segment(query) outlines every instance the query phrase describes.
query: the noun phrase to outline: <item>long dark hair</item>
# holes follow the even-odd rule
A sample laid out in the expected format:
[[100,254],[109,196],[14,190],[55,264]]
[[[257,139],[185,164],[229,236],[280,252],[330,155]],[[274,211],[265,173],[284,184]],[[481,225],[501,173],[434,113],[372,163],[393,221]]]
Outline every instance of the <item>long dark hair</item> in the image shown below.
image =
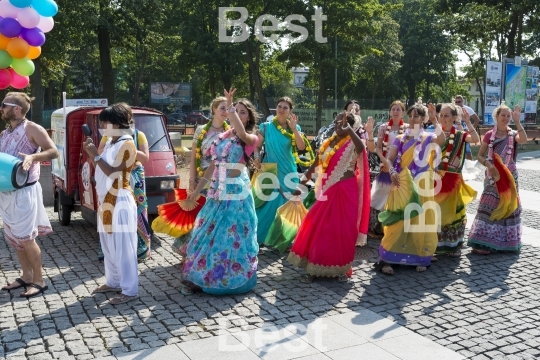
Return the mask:
[[[252,103],[248,99],[242,98],[238,100],[232,105],[237,106],[235,105],[240,104],[247,108],[248,114],[248,121],[244,127],[247,134],[254,134],[256,131],[256,126],[258,122],[258,118],[259,116]],[[239,140],[242,146],[244,155],[243,156],[247,166],[249,167],[251,160],[251,156],[246,155],[245,146],[246,146],[245,141]]]

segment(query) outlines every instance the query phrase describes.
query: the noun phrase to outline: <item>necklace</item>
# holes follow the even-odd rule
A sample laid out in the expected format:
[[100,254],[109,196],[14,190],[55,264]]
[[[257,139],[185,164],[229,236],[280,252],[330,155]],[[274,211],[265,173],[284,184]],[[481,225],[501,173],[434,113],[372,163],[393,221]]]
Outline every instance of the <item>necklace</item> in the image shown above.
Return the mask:
[[443,164],[443,169],[446,171],[448,167],[449,158],[454,145],[454,141],[456,129],[455,127],[451,127],[453,128],[448,132],[444,131],[445,134],[449,134],[448,140],[447,142],[446,151],[444,156],[442,160]]
[[[208,131],[212,125],[212,121],[209,121],[204,127],[201,132],[198,138],[197,137],[196,152],[196,172],[198,176],[202,177],[204,174],[204,172],[201,166],[202,152],[201,147],[202,149],[202,143],[205,136]],[[229,125],[225,122],[223,124],[223,129],[224,131],[229,129]]]
[[211,123],[210,127],[217,130],[222,130],[223,127],[219,127],[213,126]]
[[[389,138],[390,133],[393,125],[393,118],[391,118],[387,125],[384,138],[383,141],[383,157],[386,157],[387,153]],[[400,118],[398,135],[403,134],[404,130],[404,123],[402,118],[401,120]]]
[[23,119],[19,121],[15,127],[12,127],[11,125],[11,121],[8,125],[7,128],[9,133],[11,133],[18,127],[26,120],[24,117]]
[[335,133],[334,135],[324,142],[319,151],[319,165],[322,165],[322,171],[325,172],[333,156],[346,142],[350,140],[350,136],[348,135],[342,139],[335,145],[334,145],[332,149],[326,157],[323,163],[322,157],[325,152],[332,142],[338,137]]
[[291,140],[291,150],[295,163],[305,167],[311,166],[314,160],[314,153],[311,146],[309,141],[303,133],[301,133],[301,136],[304,141],[306,149],[310,156],[310,159],[306,161],[302,161],[299,157],[298,152],[296,145],[296,140],[294,135],[290,129],[289,121],[287,119],[288,129],[286,130],[283,128],[276,117],[273,118],[273,123],[277,130],[281,132],[283,135]]

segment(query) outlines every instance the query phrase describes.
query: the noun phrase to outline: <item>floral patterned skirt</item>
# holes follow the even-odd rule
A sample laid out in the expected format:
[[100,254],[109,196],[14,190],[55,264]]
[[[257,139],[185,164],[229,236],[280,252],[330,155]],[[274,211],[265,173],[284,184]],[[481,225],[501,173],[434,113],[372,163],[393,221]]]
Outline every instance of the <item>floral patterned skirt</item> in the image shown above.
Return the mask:
[[[215,294],[234,294],[246,292],[252,289],[256,284],[257,256],[259,249],[257,241],[257,220],[254,202],[251,191],[239,200],[217,200],[208,198],[205,205],[198,215],[186,251],[186,259],[183,266],[183,279],[192,283],[208,293]],[[242,173],[239,178],[241,183],[227,185],[227,193],[241,193],[244,189],[249,188],[249,179],[246,174]]]

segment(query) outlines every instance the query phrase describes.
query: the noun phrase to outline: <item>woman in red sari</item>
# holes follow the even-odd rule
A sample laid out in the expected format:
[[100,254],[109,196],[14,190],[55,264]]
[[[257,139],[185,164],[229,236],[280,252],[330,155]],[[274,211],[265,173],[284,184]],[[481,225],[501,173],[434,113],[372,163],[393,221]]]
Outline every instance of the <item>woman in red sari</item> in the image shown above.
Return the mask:
[[[369,217],[369,206],[363,207],[364,181],[369,181],[369,177],[366,178],[364,172],[356,169],[364,169],[365,149],[364,144],[356,132],[360,124],[360,119],[352,114],[345,112],[338,115],[334,121],[336,133],[323,144],[319,152],[318,158],[301,179],[302,186],[310,180],[317,167],[319,173],[316,182],[316,201],[307,214],[299,230],[287,260],[293,265],[304,269],[308,274],[302,278],[302,282],[312,282],[315,277],[338,277],[338,281],[346,281],[352,274],[352,264],[355,253],[355,246],[360,237],[367,236],[359,231],[367,223],[361,219]],[[301,192],[298,188],[295,195]],[[370,196],[368,191],[364,196]]]

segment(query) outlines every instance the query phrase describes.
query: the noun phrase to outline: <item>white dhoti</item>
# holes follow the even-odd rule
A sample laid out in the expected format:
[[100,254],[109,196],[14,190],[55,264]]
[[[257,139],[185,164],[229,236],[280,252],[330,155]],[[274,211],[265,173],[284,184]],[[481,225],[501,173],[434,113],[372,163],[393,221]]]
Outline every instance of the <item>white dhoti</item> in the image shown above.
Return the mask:
[[34,184],[17,190],[6,192],[0,192],[0,216],[2,217],[4,226],[4,236],[7,242],[13,246],[16,250],[23,250],[22,242],[27,241],[34,241],[37,236],[44,236],[52,232],[52,228],[43,203],[42,187],[38,181]]
[[112,233],[107,233],[111,228],[104,226],[101,217],[98,215],[98,231],[104,257],[104,261],[106,281],[106,285],[112,288],[121,288],[124,295],[131,296],[138,295],[137,229],[137,207],[132,193],[128,190],[124,189],[119,189],[113,212],[112,223]]

